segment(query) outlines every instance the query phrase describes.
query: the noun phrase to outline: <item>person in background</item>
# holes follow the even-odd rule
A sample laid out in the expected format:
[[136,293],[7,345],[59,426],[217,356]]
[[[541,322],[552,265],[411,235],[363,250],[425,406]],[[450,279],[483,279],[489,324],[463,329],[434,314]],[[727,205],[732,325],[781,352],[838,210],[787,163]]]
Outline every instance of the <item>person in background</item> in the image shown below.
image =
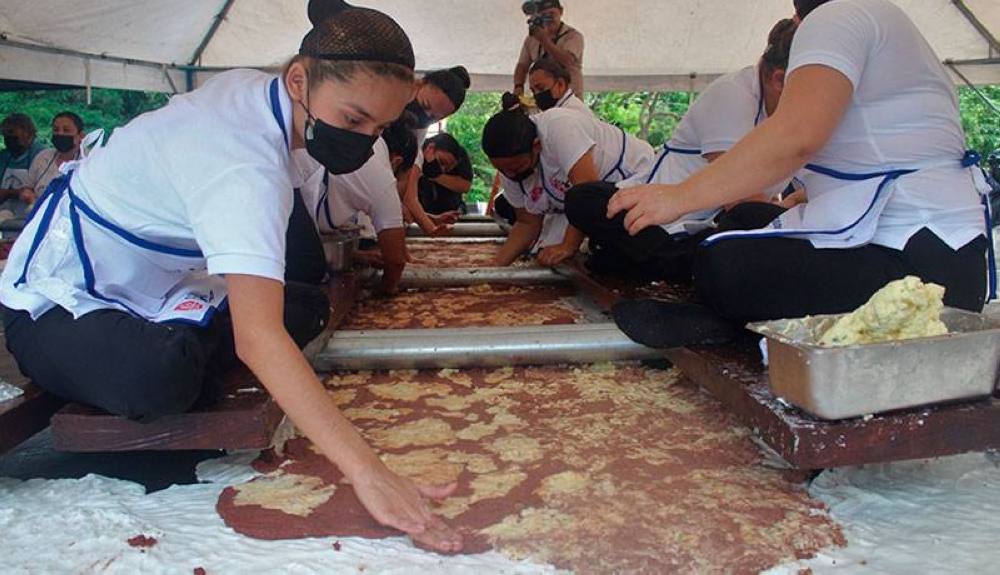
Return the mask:
[[31,183],[28,173],[34,159],[42,151],[43,147],[36,137],[37,133],[36,127],[31,118],[23,114],[10,114],[0,124],[0,130],[3,136],[5,148],[0,154],[0,220],[25,217],[28,213],[31,196],[25,193]]
[[[460,551],[463,538],[434,515],[426,497],[446,498],[457,486],[425,487],[391,471],[338,408],[300,349],[323,330],[330,312],[325,286],[309,286],[319,305],[302,306],[303,299],[288,296],[290,260],[305,252],[286,250],[288,229],[303,222],[319,240],[314,222],[294,216],[302,176],[291,161],[292,150],[304,149],[333,175],[354,172],[366,163],[380,134],[401,115],[413,92],[415,57],[408,36],[396,22],[381,12],[332,0],[311,0],[308,11],[312,25],[297,53],[277,76],[258,70],[232,70],[217,75],[195,90],[173,97],[165,107],[142,115],[116,130],[105,147],[91,151],[72,173],[54,181],[12,249],[0,279],[6,345],[24,374],[52,394],[143,422],[187,410],[212,388],[218,374],[242,360],[300,431],[346,476],[359,500],[376,521],[405,532],[423,545],[442,552]],[[287,322],[290,305],[314,314],[311,323]]]
[[[414,97],[407,107],[407,111],[417,118],[414,130],[418,146],[422,146],[429,128],[455,113],[464,102],[471,80],[466,69],[460,65],[447,69],[432,71],[417,81]],[[421,174],[420,169],[423,163],[422,153],[418,152],[415,168],[411,169],[406,180],[401,181],[400,192],[406,221],[415,223],[429,236],[439,236],[448,233],[458,216],[452,213],[440,214],[428,214],[420,203],[418,187]]]
[[523,11],[530,13],[528,35],[524,40],[513,78],[514,88],[513,93],[518,96],[524,94],[524,84],[533,63],[549,56],[567,69],[571,76],[570,86],[578,97],[582,98],[584,94],[583,60],[584,54],[584,35],[563,22],[564,9],[559,0],[531,0],[523,5]]
[[370,220],[378,246],[378,251],[363,250],[356,253],[356,259],[382,269],[383,273],[378,292],[383,295],[395,295],[399,290],[399,282],[408,260],[402,208],[398,190],[399,180],[406,178],[416,159],[418,147],[412,130],[413,116],[407,113],[382,133],[374,148],[374,154],[361,169],[347,174],[332,175],[318,162],[302,150],[295,151],[292,156],[305,181],[302,190],[302,195],[319,230],[325,232],[335,232],[346,226],[358,226],[361,213]]
[[759,201],[736,206],[724,216],[724,205],[715,206],[685,215],[675,221],[659,226],[652,226],[633,237],[622,225],[624,214],[611,221],[606,216],[608,203],[617,190],[650,183],[678,183],[719,158],[755,127],[775,113],[783,88],[784,78],[796,26],[791,18],[776,23],[769,34],[767,46],[757,64],[719,78],[707,87],[689,109],[658,156],[652,171],[614,185],[601,182],[584,185],[580,192],[567,195],[566,214],[572,224],[582,230],[590,239],[591,254],[584,264],[592,273],[633,276],[691,284],[693,254],[700,242],[720,229],[760,228],[766,225],[784,210],[780,207],[766,202],[785,188],[786,181],[760,193]]
[[[506,199],[515,210],[516,222],[494,260],[494,266],[508,266],[534,245],[542,249],[537,258],[542,265],[554,266],[576,254],[585,237],[578,229],[568,224],[562,214],[567,195],[573,186],[596,181],[614,183],[651,170],[654,152],[647,142],[627,134],[619,128],[597,120],[593,115],[566,109],[555,108],[529,116],[517,97],[509,93],[504,96],[504,110],[492,117],[485,125],[482,138],[483,150],[499,173]],[[550,224],[549,230],[542,230],[547,215],[558,215],[561,225]]]
[[529,72],[529,83],[535,101],[538,108],[543,111],[556,107],[576,110],[585,113],[593,114],[592,110],[578,97],[571,87],[571,76],[568,70],[551,56],[537,60],[533,63]]
[[472,164],[468,153],[451,134],[442,133],[425,140],[422,149],[424,160],[421,176],[418,183],[418,193],[421,204],[429,214],[440,214],[463,211],[464,207],[462,196],[471,189],[473,174]]
[[984,305],[988,274],[986,227],[975,154],[966,152],[956,89],[944,65],[907,14],[890,0],[793,0],[800,23],[792,47],[780,104],[775,114],[753,130],[724,155],[678,184],[651,184],[619,191],[609,203],[608,218],[627,212],[622,225],[632,234],[704,209],[743,200],[802,171],[808,203],[789,209],[763,230],[716,233],[698,248],[694,261],[694,285],[706,308],[680,310],[667,302],[633,301],[620,307],[617,319],[640,311],[647,334],[656,337],[659,348],[699,342],[707,325],[727,321],[736,326],[752,321],[842,313],[856,309],[887,283],[910,274],[945,287],[944,305],[979,312]]
[[81,143],[85,135],[83,121],[76,113],[65,111],[58,114],[53,118],[52,125],[53,134],[52,139],[53,148],[45,149],[38,153],[31,165],[28,174],[28,187],[22,192],[21,199],[33,204],[38,197],[42,195],[52,180],[59,176],[61,167],[65,163],[79,159]]

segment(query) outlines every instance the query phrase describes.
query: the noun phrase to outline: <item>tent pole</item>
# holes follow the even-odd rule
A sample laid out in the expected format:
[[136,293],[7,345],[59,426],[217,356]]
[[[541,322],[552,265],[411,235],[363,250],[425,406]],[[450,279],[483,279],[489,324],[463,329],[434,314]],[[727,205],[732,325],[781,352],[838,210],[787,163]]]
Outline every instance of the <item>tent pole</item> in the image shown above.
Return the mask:
[[956,7],[988,43],[992,52],[1000,54],[1000,42],[990,31],[965,3],[964,0],[953,0],[953,3]]
[[92,103],[92,90],[91,67],[91,59],[85,59],[84,61],[86,105],[89,107]]
[[978,96],[979,96],[994,113],[1000,115],[1000,108],[994,103],[976,86],[963,74],[958,69],[954,62],[950,61],[946,61],[945,64]]
[[236,0],[225,0],[222,7],[215,17],[215,19],[190,60],[189,65],[194,66],[200,61],[204,52],[223,22],[227,17]]

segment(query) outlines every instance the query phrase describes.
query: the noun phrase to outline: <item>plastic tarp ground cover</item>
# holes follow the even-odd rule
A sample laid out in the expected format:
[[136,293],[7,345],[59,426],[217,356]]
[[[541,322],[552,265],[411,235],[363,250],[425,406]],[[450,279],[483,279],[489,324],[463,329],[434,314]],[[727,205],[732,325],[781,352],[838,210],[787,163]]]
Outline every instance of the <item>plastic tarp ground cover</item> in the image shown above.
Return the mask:
[[[5,79],[86,85],[141,89],[174,91],[198,84],[219,68],[278,66],[294,53],[309,25],[305,15],[306,0],[105,0],[95,3],[67,0],[0,0],[0,77]],[[767,32],[774,22],[793,13],[790,0],[564,0],[566,22],[581,30],[586,36],[585,70],[590,90],[650,89],[661,90],[699,89],[716,77],[754,62],[763,49]],[[507,89],[526,28],[517,0],[360,0],[356,4],[381,9],[396,18],[411,35],[422,71],[463,63],[472,72],[475,90]],[[993,62],[963,65],[960,71],[976,83],[1000,83],[1000,55],[951,0],[895,0],[917,23],[942,60],[985,60]],[[995,37],[1000,35],[1000,3],[996,0],[965,0],[965,5]],[[212,35],[213,20],[229,4],[225,19]],[[187,74],[183,67],[192,65],[209,69]],[[210,39],[195,62],[206,35]]]

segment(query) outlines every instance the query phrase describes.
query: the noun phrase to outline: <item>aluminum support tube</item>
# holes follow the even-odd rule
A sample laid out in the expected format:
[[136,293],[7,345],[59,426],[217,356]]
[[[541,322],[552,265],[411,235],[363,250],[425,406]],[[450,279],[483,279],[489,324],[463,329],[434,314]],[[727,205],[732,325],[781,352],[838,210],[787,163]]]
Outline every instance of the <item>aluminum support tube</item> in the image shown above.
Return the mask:
[[442,268],[426,269],[414,268],[405,270],[401,279],[400,288],[422,288],[459,287],[489,284],[496,285],[537,285],[567,282],[569,278],[559,274],[548,268],[525,268],[492,267],[488,268]]
[[[443,237],[505,237],[507,234],[499,225],[493,222],[477,222],[467,223],[459,222],[454,225],[450,233]],[[406,228],[406,232],[407,236],[420,237],[425,237],[428,235],[417,226],[411,225]]]
[[632,342],[612,323],[598,324],[436,329],[345,331],[335,332],[325,348],[313,359],[313,367],[318,371],[347,370],[425,369],[487,367],[524,365],[576,364],[649,359],[662,359],[664,352]]

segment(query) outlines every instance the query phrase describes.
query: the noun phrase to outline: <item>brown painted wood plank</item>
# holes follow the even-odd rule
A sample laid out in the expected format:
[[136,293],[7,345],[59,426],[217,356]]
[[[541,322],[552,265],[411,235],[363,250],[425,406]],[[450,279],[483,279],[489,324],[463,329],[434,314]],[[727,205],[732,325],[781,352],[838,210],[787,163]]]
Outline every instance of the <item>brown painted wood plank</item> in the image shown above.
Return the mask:
[[[746,338],[727,346],[681,348],[665,351],[665,357],[755,431],[764,442],[794,467],[805,470],[950,455],[974,451],[1000,449],[1000,399],[931,407],[841,421],[819,420],[776,398],[770,391],[767,375],[761,363],[755,338]],[[567,274],[575,285],[597,303],[606,309],[619,299],[618,291],[630,292],[628,287],[614,291],[583,272],[579,266],[564,266],[559,271]]]
[[16,398],[0,403],[0,454],[4,453],[28,439],[48,426],[50,417],[63,406],[65,402],[46,392],[32,383],[20,373],[14,359],[6,350],[5,338],[0,333],[0,376],[3,380],[24,390],[24,394]]
[[[67,405],[52,418],[53,441],[56,449],[83,452],[107,451],[232,449],[263,449],[270,446],[275,433],[284,415],[281,410],[248,369],[241,367],[227,377],[217,401],[186,413],[168,416],[149,423],[139,423],[90,407],[77,404]],[[334,278],[329,285],[331,316],[326,330],[305,348],[304,352],[309,358],[323,348],[333,332],[353,307],[358,293],[358,282],[355,274],[344,274]]]

